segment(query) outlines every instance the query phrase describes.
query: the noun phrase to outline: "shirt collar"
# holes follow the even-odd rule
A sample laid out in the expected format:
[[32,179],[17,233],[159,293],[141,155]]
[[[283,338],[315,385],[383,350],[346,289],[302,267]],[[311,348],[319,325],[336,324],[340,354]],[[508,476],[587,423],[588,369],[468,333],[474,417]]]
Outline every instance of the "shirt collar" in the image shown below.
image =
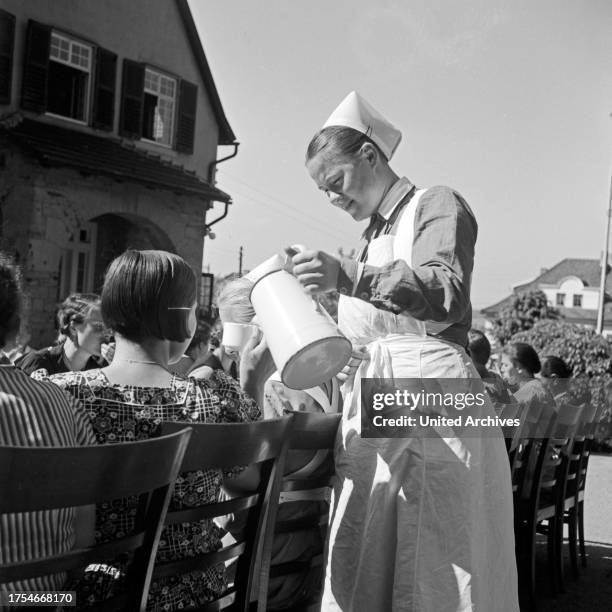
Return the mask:
[[393,184],[383,199],[376,213],[380,215],[388,221],[397,206],[410,191],[414,186],[408,178],[402,177]]

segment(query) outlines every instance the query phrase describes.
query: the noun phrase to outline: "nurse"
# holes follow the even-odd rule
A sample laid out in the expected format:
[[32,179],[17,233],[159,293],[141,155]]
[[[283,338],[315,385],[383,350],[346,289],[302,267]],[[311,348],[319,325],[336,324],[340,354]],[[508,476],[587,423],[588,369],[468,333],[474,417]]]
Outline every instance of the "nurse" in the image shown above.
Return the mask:
[[[388,164],[401,139],[401,133],[356,92],[351,92],[307,146],[306,165],[309,174],[333,205],[342,208],[356,221],[371,219],[364,236],[366,244],[356,260],[336,257],[322,251],[307,249],[293,256],[294,273],[309,292],[340,291],[339,328],[356,345],[365,346],[368,358],[361,361],[344,385],[343,419],[334,453],[339,483],[335,490],[322,610],[352,611],[442,611],[489,610],[514,612],[518,610],[510,477],[503,438],[478,436],[458,427],[428,438],[415,430],[409,438],[361,438],[360,387],[362,377],[398,378],[477,379],[478,375],[464,349],[471,324],[470,288],[477,224],[467,202],[450,187],[416,188],[408,178],[400,178]],[[480,416],[494,415],[490,403],[485,403]]]

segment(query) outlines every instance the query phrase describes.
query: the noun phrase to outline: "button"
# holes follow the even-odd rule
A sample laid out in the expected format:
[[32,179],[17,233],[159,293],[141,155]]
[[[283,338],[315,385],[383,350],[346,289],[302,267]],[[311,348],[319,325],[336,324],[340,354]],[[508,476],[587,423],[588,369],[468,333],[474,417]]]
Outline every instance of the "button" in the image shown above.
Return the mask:
[[339,293],[346,295],[348,292],[346,288],[347,287],[342,287],[339,289]]
[[369,299],[370,296],[369,293],[365,292],[362,292],[360,295],[361,299],[365,300]]

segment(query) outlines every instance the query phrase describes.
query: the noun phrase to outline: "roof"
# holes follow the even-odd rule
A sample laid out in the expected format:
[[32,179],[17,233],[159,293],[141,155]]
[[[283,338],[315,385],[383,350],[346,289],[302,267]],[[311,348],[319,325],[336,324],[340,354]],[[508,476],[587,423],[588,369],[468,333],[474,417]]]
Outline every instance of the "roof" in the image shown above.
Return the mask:
[[195,57],[200,73],[202,79],[206,87],[215,117],[219,127],[219,145],[233,145],[236,141],[236,137],[225,115],[215,83],[189,6],[187,0],[176,0],[176,4],[182,19],[190,46]]
[[[579,278],[586,286],[593,287],[598,289],[600,284],[601,264],[598,259],[565,258],[549,269],[545,270],[533,280],[514,286],[513,293],[494,304],[481,309],[481,312],[487,316],[494,316],[504,307],[510,303],[513,295],[539,289],[540,285],[556,285],[566,278],[572,276]],[[606,281],[606,294],[612,294],[612,275],[608,274]],[[558,310],[584,310],[586,309],[560,308]]]
[[[528,282],[516,286],[514,291],[524,291],[542,284],[557,284],[567,277],[574,276],[580,279],[587,286],[598,288],[600,283],[601,265],[599,260],[595,259],[565,258],[556,264],[551,268],[544,271],[534,279]],[[612,277],[606,278],[606,291],[612,294]]]
[[231,199],[228,194],[212,186],[200,178],[196,174],[144,151],[124,145],[120,140],[99,136],[30,119],[24,118],[19,121],[7,122],[3,128],[11,139],[35,157],[45,166],[70,167],[89,174],[110,176],[117,179],[137,182],[149,186],[166,189],[178,193],[198,196],[208,200],[227,202]]

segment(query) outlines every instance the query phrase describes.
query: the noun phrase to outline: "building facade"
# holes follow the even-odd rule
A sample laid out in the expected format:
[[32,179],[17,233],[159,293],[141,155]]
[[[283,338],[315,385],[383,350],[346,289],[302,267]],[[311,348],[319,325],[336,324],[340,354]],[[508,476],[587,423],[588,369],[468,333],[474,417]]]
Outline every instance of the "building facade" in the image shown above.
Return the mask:
[[126,248],[156,248],[177,252],[200,273],[207,212],[216,201],[228,205],[231,197],[213,186],[217,146],[238,144],[226,118],[186,0],[110,0],[102,3],[95,0],[3,0],[0,12],[0,249],[14,256],[23,269],[28,300],[27,323],[34,347],[49,343],[55,335],[53,320],[56,304],[70,293],[99,291],[107,264]]
[[[535,290],[540,290],[546,295],[549,305],[555,307],[567,322],[594,328],[596,327],[600,292],[601,264],[599,260],[589,259],[566,258],[548,269],[543,269],[537,277],[530,281],[515,285],[512,289],[512,294],[499,302],[481,310],[480,314],[490,319],[494,319],[502,308],[508,303],[513,295]],[[604,322],[603,335],[608,338],[612,338],[612,279],[608,276],[606,282],[604,300]]]

